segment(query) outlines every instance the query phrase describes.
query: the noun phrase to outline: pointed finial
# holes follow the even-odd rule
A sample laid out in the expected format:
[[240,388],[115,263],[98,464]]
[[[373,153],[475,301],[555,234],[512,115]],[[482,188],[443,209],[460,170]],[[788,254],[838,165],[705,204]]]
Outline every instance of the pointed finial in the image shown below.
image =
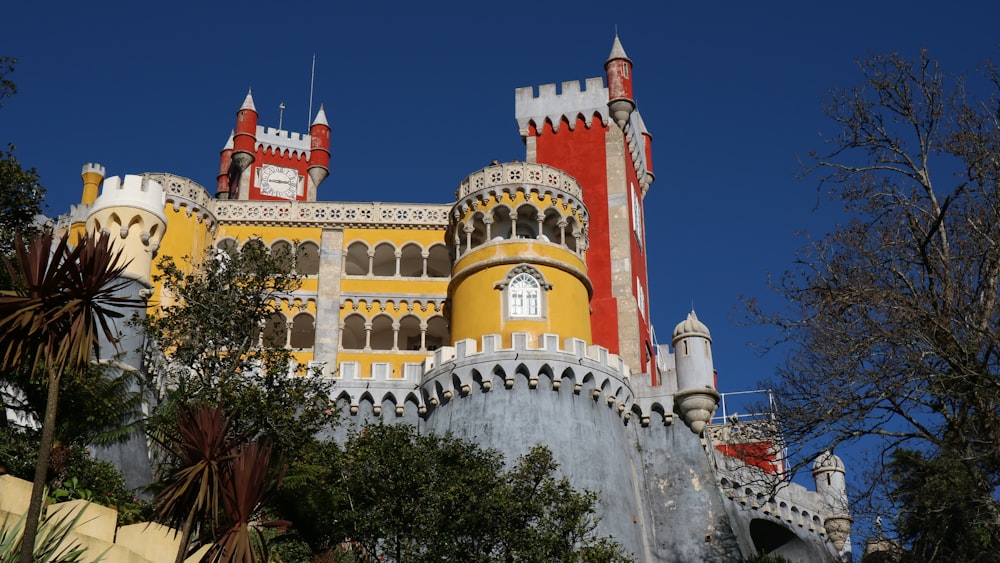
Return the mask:
[[248,93],[240,109],[248,109],[254,111],[256,111],[253,100],[251,91],[248,87]]
[[625,52],[623,48],[619,38],[616,32],[612,48],[609,56],[606,62],[614,60],[626,60],[631,61]]
[[323,104],[321,104],[316,116],[313,121],[312,125],[324,125],[329,126],[325,112]]

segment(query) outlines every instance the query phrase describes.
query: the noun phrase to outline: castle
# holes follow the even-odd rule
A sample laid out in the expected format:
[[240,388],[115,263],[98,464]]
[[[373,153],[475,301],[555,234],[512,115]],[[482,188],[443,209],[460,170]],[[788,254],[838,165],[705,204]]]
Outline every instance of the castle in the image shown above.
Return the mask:
[[[657,344],[650,321],[643,200],[654,181],[650,135],[633,98],[633,65],[616,36],[602,77],[515,90],[515,116],[527,151],[523,161],[490,164],[461,180],[451,205],[325,202],[317,199],[331,163],[330,126],[322,106],[306,134],[262,127],[250,92],[237,112],[235,130],[222,151],[214,194],[191,180],[165,173],[109,178],[97,163],[83,167],[83,199],[61,222],[70,229],[111,231],[130,258],[131,293],[150,299],[152,313],[164,297],[153,280],[157,256],[205,258],[210,248],[227,249],[253,238],[293,253],[303,286],[282,303],[282,312],[261,336],[289,347],[297,363],[336,381],[334,393],[349,426],[375,420],[411,424],[424,431],[459,435],[503,452],[510,460],[539,442],[549,447],[573,484],[600,492],[600,534],[614,536],[641,561],[740,561],[756,552],[774,552],[795,561],[843,561],[852,558],[843,462],[829,453],[814,463],[815,492],[788,481],[774,490],[762,484],[781,481],[781,447],[767,421],[713,421],[721,397],[715,386],[710,330],[691,312],[675,326],[669,346]],[[136,352],[123,360],[138,367],[142,356]]]

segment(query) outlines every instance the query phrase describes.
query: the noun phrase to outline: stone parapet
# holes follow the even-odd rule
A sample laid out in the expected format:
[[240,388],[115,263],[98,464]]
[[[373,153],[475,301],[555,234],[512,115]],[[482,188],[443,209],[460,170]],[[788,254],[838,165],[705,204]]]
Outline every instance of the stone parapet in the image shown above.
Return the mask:
[[529,189],[540,194],[550,193],[554,196],[560,195],[557,191],[582,201],[582,189],[574,177],[563,171],[547,165],[521,162],[511,162],[486,167],[471,174],[462,180],[456,193],[456,199],[460,200],[473,193],[500,186],[523,185],[525,189]]
[[457,341],[453,347],[441,347],[425,360],[421,389],[426,408],[441,407],[456,397],[476,393],[487,393],[522,385],[532,390],[547,390],[585,396],[614,408],[627,424],[632,415],[633,395],[629,385],[630,373],[628,366],[619,357],[600,346],[588,345],[582,339],[568,338],[560,344],[559,335],[543,333],[537,346],[531,346],[531,336],[526,333],[512,333],[512,347],[502,348],[502,338],[499,334],[484,335],[481,340],[482,348],[478,349],[479,341],[468,339]]
[[266,201],[213,200],[212,210],[221,222],[233,223],[275,225],[315,226],[327,228],[384,228],[407,229],[445,229],[448,224],[449,205],[369,202],[352,203],[332,202]]
[[187,178],[166,173],[146,173],[141,175],[156,182],[163,188],[165,196],[165,205],[172,205],[175,212],[184,209],[188,217],[195,216],[199,222],[206,222],[210,231],[215,229],[216,219],[212,209],[213,205],[216,201],[211,196],[201,185]]

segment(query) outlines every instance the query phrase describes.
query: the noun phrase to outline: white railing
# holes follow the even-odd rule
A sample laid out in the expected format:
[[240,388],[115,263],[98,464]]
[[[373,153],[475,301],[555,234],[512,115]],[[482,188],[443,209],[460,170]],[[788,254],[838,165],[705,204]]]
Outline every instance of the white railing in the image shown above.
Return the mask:
[[769,389],[729,392],[720,394],[719,414],[712,418],[711,424],[723,424],[740,420],[751,421],[774,420],[774,405],[773,392]]

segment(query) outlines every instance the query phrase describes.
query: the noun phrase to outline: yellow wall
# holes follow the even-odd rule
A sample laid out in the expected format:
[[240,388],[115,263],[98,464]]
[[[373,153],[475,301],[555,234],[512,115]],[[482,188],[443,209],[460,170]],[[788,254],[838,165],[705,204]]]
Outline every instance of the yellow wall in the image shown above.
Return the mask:
[[[181,206],[176,212],[172,204],[167,204],[164,213],[167,220],[167,227],[158,249],[153,258],[152,277],[162,274],[159,264],[161,259],[168,256],[173,258],[176,265],[186,271],[191,271],[191,262],[198,263],[204,258],[204,252],[213,243],[208,223],[199,221],[196,214],[188,216],[186,206]],[[164,302],[160,284],[153,281],[154,292],[149,302],[151,311]]]
[[[453,341],[469,338],[478,339],[484,334],[501,333],[505,346],[511,346],[510,334],[514,332],[526,332],[532,335],[537,346],[539,336],[544,333],[558,334],[561,338],[574,337],[591,343],[589,308],[590,295],[583,262],[579,256],[558,245],[532,240],[519,239],[486,244],[463,257],[456,266],[454,280],[450,288],[451,310],[451,335]],[[535,319],[505,319],[503,291],[496,288],[497,283],[506,280],[508,272],[522,263],[536,268],[551,286],[552,290],[544,290],[542,316]]]
[[399,249],[407,242],[414,242],[420,244],[426,249],[435,244],[444,242],[444,230],[418,229],[379,229],[345,228],[344,233],[344,242],[345,248],[355,241],[366,241],[371,249],[380,242],[391,242]]

